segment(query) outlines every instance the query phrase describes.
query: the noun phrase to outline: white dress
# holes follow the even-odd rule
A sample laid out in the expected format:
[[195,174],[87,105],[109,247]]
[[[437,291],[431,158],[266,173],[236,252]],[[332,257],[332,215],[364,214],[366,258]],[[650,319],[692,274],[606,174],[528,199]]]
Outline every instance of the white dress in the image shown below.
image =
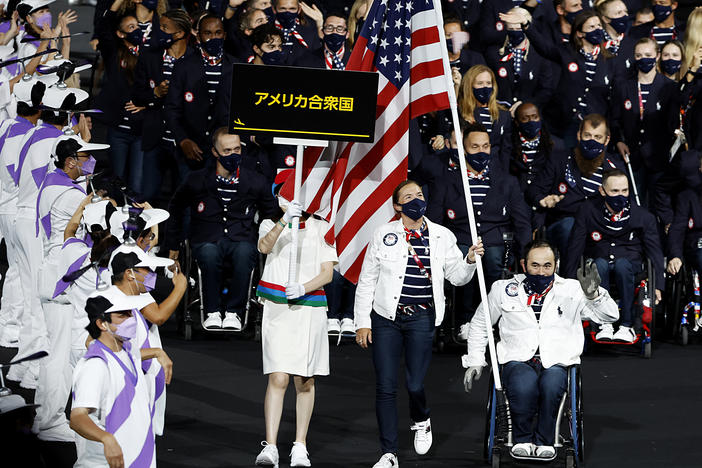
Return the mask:
[[[291,241],[291,229],[287,226],[282,232],[267,259],[257,291],[258,300],[264,304],[262,328],[263,374],[279,372],[306,377],[329,374],[329,347],[327,331],[327,304],[323,288],[310,292],[298,299],[288,302],[285,297]],[[320,274],[322,262],[338,263],[338,259],[335,249],[323,240],[329,226],[327,222],[311,218],[301,225],[298,236],[298,265],[296,281],[303,284]],[[264,220],[259,229],[259,239],[265,236],[276,224],[271,220]]]

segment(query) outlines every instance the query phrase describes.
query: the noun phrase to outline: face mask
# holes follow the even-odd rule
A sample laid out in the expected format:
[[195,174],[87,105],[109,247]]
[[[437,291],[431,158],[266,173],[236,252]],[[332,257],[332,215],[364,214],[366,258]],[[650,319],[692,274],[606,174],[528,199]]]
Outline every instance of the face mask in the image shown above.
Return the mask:
[[416,198],[402,205],[402,213],[404,214],[414,221],[418,220],[425,214],[427,205],[425,201],[419,198]]
[[273,10],[272,6],[270,6],[263,10],[268,20],[268,22],[273,22],[275,18],[275,13]]
[[604,151],[605,145],[600,143],[593,139],[587,140],[580,140],[579,145],[580,150],[583,157],[587,160],[591,160],[596,158]]
[[131,316],[116,326],[116,330],[112,331],[110,326],[108,323],[108,329],[110,333],[118,338],[123,341],[128,341],[135,338],[136,334],[137,326],[137,322],[135,317]]
[[610,25],[618,34],[622,34],[626,32],[629,27],[630,19],[627,15],[617,18],[610,18]]
[[282,50],[275,50],[271,52],[263,52],[261,58],[264,64],[269,65],[278,65],[282,64],[284,56]]
[[654,67],[656,62],[656,58],[649,58],[645,57],[635,61],[636,67],[643,73],[647,73],[651,71]]
[[542,275],[525,273],[526,276],[525,281],[530,290],[535,293],[540,294],[544,292],[549,285],[554,279],[554,274],[548,275]]
[[669,75],[673,75],[679,71],[681,66],[681,60],[669,59],[665,60],[660,61],[661,68],[665,74]]
[[146,8],[151,11],[155,11],[157,9],[158,5],[158,0],[142,0],[142,5]]
[[325,34],[323,39],[326,46],[330,51],[335,52],[339,51],[344,44],[346,39],[345,35],[334,33],[330,34]]
[[145,275],[143,284],[147,292],[149,292],[155,289],[157,275],[155,272],[151,271]]
[[477,101],[482,104],[486,104],[488,103],[493,91],[493,87],[483,87],[481,88],[472,88],[473,94]]
[[213,38],[201,44],[203,49],[208,55],[212,57],[216,57],[220,55],[223,51],[224,39],[222,38]]
[[298,15],[296,12],[289,12],[280,12],[276,13],[276,18],[280,24],[284,29],[291,29],[295,26]]
[[83,162],[82,166],[80,166],[81,168],[82,175],[86,175],[86,176],[94,173],[96,162],[95,158],[91,155],[87,161]]
[[490,159],[490,154],[485,152],[479,152],[474,154],[466,153],[466,158],[467,162],[471,167],[473,169],[479,173],[483,171],[487,166]]
[[652,10],[656,23],[660,23],[667,19],[672,12],[672,6],[658,5],[653,5]]
[[455,162],[453,163],[459,164],[458,154],[458,150],[454,148],[449,148],[448,150],[449,158]]
[[539,133],[541,129],[541,121],[531,121],[531,120],[522,124],[521,121],[518,125],[521,133],[527,140],[531,140],[535,138]]
[[241,154],[237,153],[233,153],[227,156],[219,155],[218,161],[227,171],[231,172],[235,172],[239,166],[242,156]]
[[51,27],[52,23],[52,16],[51,12],[46,12],[36,17],[35,22],[37,26],[40,30],[45,26]]
[[604,30],[599,28],[585,33],[584,39],[592,45],[597,45],[601,44],[604,40]]
[[525,37],[525,33],[523,31],[519,30],[507,30],[507,35],[509,39],[509,42],[513,47],[518,45],[523,41]]
[[354,41],[356,41],[360,35],[361,32],[363,27],[364,23],[365,20],[361,19],[360,18],[357,22],[354,35]]
[[125,40],[134,46],[142,45],[143,41],[143,31],[139,28],[137,28],[132,31],[128,33],[126,33]]
[[178,39],[174,39],[173,34],[167,33],[159,29],[156,34],[158,46],[162,49],[165,49],[169,47]]
[[568,23],[572,25],[574,22],[577,15],[581,13],[583,9],[573,12],[566,12],[565,14],[565,18]]
[[608,195],[605,195],[605,201],[614,212],[617,213],[621,212],[626,206],[628,202],[628,197],[621,195],[612,196]]

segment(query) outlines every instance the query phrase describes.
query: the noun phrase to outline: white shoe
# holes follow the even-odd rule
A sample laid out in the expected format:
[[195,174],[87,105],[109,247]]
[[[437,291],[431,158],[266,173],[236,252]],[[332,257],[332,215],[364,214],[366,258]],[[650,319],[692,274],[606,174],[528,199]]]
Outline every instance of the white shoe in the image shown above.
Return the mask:
[[294,442],[291,450],[290,457],[291,460],[290,465],[292,467],[311,467],[311,463],[309,459],[309,455],[306,449],[306,445],[300,442]]
[[430,418],[424,421],[416,423],[411,427],[411,430],[415,431],[414,444],[415,452],[420,455],[423,455],[427,453],[431,447],[433,439],[431,431],[431,427]]
[[466,323],[461,325],[459,329],[458,338],[462,340],[467,341],[468,339],[468,333],[470,325],[470,322],[466,322]]
[[613,325],[609,324],[602,324],[599,331],[594,338],[598,341],[606,340],[610,342],[613,338],[614,332]]
[[399,462],[396,455],[389,453],[385,453],[373,467],[374,468],[399,468]]
[[337,319],[328,319],[327,323],[328,335],[335,336],[339,335],[340,331],[340,321]]
[[511,452],[513,456],[520,457],[531,457],[534,450],[534,445],[531,443],[517,443],[512,447]]
[[615,341],[619,341],[633,343],[636,339],[636,334],[631,327],[620,326],[616,333],[614,334],[612,339]]
[[534,455],[539,458],[544,458],[546,459],[555,457],[555,450],[553,446],[537,446],[534,451]]
[[353,319],[349,318],[344,318],[341,322],[341,333],[343,337],[347,337],[354,338],[356,333],[355,328]]
[[226,312],[224,318],[221,323],[221,328],[228,329],[236,331],[240,331],[242,329],[242,325],[237,313],[231,312]]
[[212,313],[208,313],[208,316],[203,325],[205,329],[213,329],[222,328],[222,321],[221,316],[219,312]]
[[268,444],[268,443],[264,441],[260,443],[264,447],[256,458],[255,465],[260,466],[272,466],[278,468],[279,464],[279,455],[278,451],[277,446]]

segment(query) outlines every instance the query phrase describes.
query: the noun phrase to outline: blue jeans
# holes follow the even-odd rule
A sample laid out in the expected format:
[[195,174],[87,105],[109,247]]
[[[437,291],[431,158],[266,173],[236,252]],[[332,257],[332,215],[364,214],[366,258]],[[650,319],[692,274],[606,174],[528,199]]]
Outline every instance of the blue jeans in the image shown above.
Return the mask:
[[[481,300],[477,275],[470,282],[463,286],[456,288],[457,304],[461,305],[461,311],[456,313],[456,317],[457,323],[464,323],[471,320]],[[490,246],[485,248],[485,253],[482,260],[485,275],[487,293],[489,292],[492,284],[501,278],[505,250],[505,246]],[[458,246],[464,256],[467,255],[470,245],[460,244]]]
[[601,280],[601,286],[609,291],[610,285],[610,274],[614,272],[614,279],[618,292],[620,300],[621,318],[621,326],[631,327],[634,322],[633,310],[634,298],[634,293],[636,285],[636,276],[640,271],[640,267],[635,267],[627,258],[617,258],[612,264],[606,258],[596,258],[594,261],[597,267]]
[[[503,366],[502,376],[510,406],[514,443],[534,443],[538,446],[549,445],[554,445],[555,426],[560,400],[567,387],[567,372],[566,368],[556,365],[549,368],[543,368],[540,362],[530,361],[524,362],[510,361]],[[535,433],[533,429],[533,419],[538,413],[538,421]]]
[[141,148],[141,136],[132,134],[115,127],[108,127],[107,138],[110,147],[109,151],[112,168],[115,175],[127,183],[128,188],[138,193],[142,193],[143,160],[144,154]]
[[376,413],[380,435],[380,442],[382,453],[398,453],[398,415],[396,403],[398,380],[398,371],[404,350],[407,389],[409,397],[410,415],[414,422],[424,421],[431,416],[427,407],[424,389],[424,381],[432,356],[432,346],[435,318],[434,309],[429,309],[410,316],[397,313],[394,322],[373,312],[371,316],[372,322],[372,352],[376,378]]
[[548,241],[558,249],[560,257],[561,264],[565,264],[565,258],[567,253],[570,234],[574,225],[575,219],[574,217],[565,217],[548,226],[546,230],[546,236]]
[[206,314],[221,311],[221,298],[223,287],[222,283],[223,275],[222,271],[225,259],[229,259],[232,267],[231,278],[227,286],[228,292],[224,311],[240,313],[243,311],[248,294],[248,287],[250,274],[255,265],[256,257],[256,247],[254,243],[246,241],[233,241],[223,236],[215,243],[203,243],[193,244],[193,253],[201,270],[204,310]]
[[162,187],[163,174],[167,173],[170,169],[173,183],[173,190],[179,186],[185,179],[190,171],[184,161],[178,157],[178,153],[172,144],[166,142],[162,142],[157,146],[144,152],[143,163],[143,185],[142,196],[147,200],[153,200],[160,194]]
[[340,319],[348,318],[353,319],[354,314],[353,309],[356,286],[341,275],[338,271],[334,270],[332,282],[324,286],[325,293],[327,297],[328,305],[328,312],[327,314],[329,319]]

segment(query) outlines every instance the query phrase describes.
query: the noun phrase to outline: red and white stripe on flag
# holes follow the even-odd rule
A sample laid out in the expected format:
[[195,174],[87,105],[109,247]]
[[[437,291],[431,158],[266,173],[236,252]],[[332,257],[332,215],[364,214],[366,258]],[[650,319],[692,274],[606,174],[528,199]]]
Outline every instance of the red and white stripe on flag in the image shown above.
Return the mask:
[[[352,282],[357,282],[366,248],[376,228],[396,217],[391,198],[394,188],[407,177],[407,166],[409,147],[409,120],[420,115],[450,107],[447,86],[451,78],[445,76],[439,32],[438,15],[432,0],[375,0],[352,52],[346,70],[378,71],[379,77],[374,143],[331,142],[327,149],[310,148],[304,152],[301,192],[299,198],[306,211],[315,213],[330,221],[330,229],[326,236],[327,243],[336,244],[341,273]],[[289,200],[293,197],[293,177],[289,177],[280,194]]]

